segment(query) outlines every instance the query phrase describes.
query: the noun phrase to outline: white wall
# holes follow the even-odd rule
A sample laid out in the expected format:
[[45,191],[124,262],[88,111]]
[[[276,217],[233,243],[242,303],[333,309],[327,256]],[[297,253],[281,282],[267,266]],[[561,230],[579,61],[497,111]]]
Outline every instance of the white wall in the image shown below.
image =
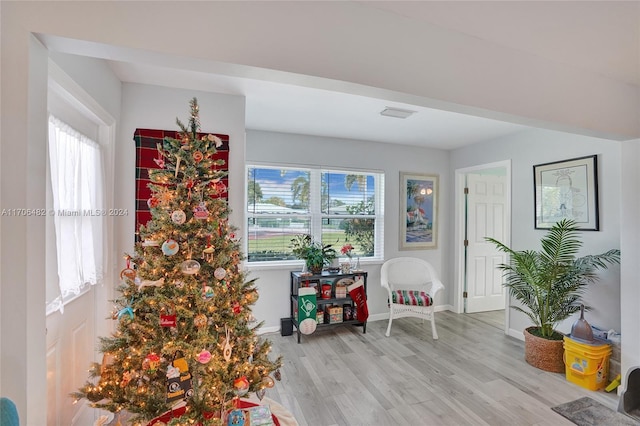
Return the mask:
[[[186,124],[189,118],[189,102],[193,97],[197,98],[200,109],[200,121],[203,132],[229,134],[230,155],[229,160],[229,204],[231,209],[230,224],[240,227],[244,222],[243,209],[244,199],[245,115],[245,97],[187,90],[171,89],[156,86],[133,84],[124,84],[122,94],[122,112],[116,157],[116,208],[126,208],[131,213],[117,223],[117,249],[120,254],[133,253],[135,233],[135,144],[133,137],[136,128],[171,130],[179,130],[176,124],[176,117]],[[120,269],[125,267],[121,256],[118,260]]]
[[[583,246],[580,255],[600,253],[612,248],[620,248],[620,230],[619,211],[621,200],[620,186],[621,182],[620,162],[621,158],[621,143],[600,139],[545,130],[523,131],[515,135],[453,151],[451,159],[451,170],[481,164],[510,159],[512,163],[512,234],[511,247],[518,250],[540,247],[539,241],[546,231],[534,229],[534,206],[533,165],[590,155],[598,154],[599,205],[600,232],[581,232]],[[590,287],[585,296],[585,301],[594,308],[584,316],[590,324],[606,329],[620,330],[620,266],[615,266],[600,274],[600,282]],[[530,325],[527,316],[511,310],[509,326],[513,334],[517,335]],[[572,316],[559,327],[560,331],[569,332],[575,320]]]
[[622,281],[620,299],[622,340],[622,364],[621,369],[624,381],[629,368],[640,366],[640,286],[638,282],[638,261],[640,257],[640,220],[640,195],[638,191],[640,179],[640,172],[638,166],[640,162],[640,139],[631,141],[622,143],[622,159],[621,163],[622,175],[622,188],[621,193],[622,201],[620,210],[621,234],[621,250],[622,254],[621,273]]
[[[45,321],[44,297],[45,291],[44,217],[3,217],[1,223],[2,241],[1,304],[2,327],[0,337],[1,350],[0,367],[0,394],[14,400],[18,407],[22,425],[45,425],[46,420]],[[13,21],[7,26],[3,15],[2,52],[2,118],[1,137],[2,143],[0,177],[2,184],[1,200],[2,208],[42,208],[46,206],[45,195],[48,53],[35,38]],[[78,61],[84,65],[69,72],[77,78],[85,90],[114,117],[119,117],[119,84],[104,66],[85,58]],[[70,71],[64,58],[58,56],[59,64],[66,71]],[[6,32],[10,33],[11,44],[5,44]]]
[[[402,255],[420,257],[432,262],[447,287],[435,304],[450,305],[451,294],[449,268],[446,255],[450,247],[449,238],[451,224],[447,210],[450,200],[449,194],[452,186],[449,176],[449,155],[446,151],[372,142],[247,130],[247,162],[268,162],[284,164],[303,164],[375,170],[385,172],[385,259]],[[438,245],[435,250],[399,251],[399,172],[434,173],[440,175],[439,222]],[[290,269],[268,269],[258,270],[252,268],[252,277],[259,277],[257,283],[261,296],[255,307],[254,313],[258,319],[265,321],[265,327],[279,328],[279,319],[290,315],[288,303],[289,297]],[[361,262],[363,267],[368,273],[368,305],[371,319],[388,318],[387,295],[380,285],[380,264]]]

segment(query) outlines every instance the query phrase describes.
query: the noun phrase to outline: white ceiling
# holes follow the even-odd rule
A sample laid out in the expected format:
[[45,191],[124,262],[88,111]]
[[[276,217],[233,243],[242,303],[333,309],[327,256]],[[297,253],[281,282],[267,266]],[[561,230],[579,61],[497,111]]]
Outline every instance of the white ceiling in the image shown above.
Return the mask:
[[[376,141],[448,149],[453,149],[525,130],[526,126],[376,98],[258,79],[216,74],[188,69],[121,61],[109,60],[110,66],[122,81],[246,96],[246,128],[251,129]],[[548,60],[570,65],[574,67],[633,85],[639,85],[638,42],[640,35],[638,21],[639,1],[615,2],[484,2],[375,2],[359,2],[364,7],[383,10],[392,15],[425,22],[476,37],[494,44],[531,53]],[[387,106],[418,111],[407,119],[390,118],[378,114]],[[576,3],[581,5],[576,16]]]
[[[109,61],[110,66],[122,81],[229,94],[244,95],[246,99],[246,127],[250,129],[364,140],[448,149],[452,149],[520,131],[528,127],[473,116],[345,93],[259,80],[154,66],[114,61]],[[381,111],[388,106],[417,111],[406,120],[379,115]]]

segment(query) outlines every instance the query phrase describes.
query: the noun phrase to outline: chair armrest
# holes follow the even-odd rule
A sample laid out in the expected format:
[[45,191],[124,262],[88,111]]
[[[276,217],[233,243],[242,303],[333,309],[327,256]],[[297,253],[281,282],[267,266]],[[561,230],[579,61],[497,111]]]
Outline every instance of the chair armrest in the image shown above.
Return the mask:
[[431,288],[429,293],[433,300],[435,301],[436,296],[440,291],[444,289],[444,286],[442,282],[438,279],[431,281]]

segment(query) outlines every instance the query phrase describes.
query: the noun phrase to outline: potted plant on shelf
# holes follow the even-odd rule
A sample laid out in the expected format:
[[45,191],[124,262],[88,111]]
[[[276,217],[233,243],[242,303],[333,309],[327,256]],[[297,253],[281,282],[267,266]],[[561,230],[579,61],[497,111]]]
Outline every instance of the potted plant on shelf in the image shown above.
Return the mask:
[[305,260],[305,263],[307,270],[314,274],[320,274],[324,266],[330,264],[336,257],[336,251],[333,249],[331,244],[323,244],[312,239],[311,235],[307,234],[298,234],[291,241],[292,252],[297,258]]
[[525,330],[525,358],[528,363],[543,370],[555,372],[564,372],[563,347],[563,339],[564,335],[555,330],[559,323],[581,309],[581,298],[588,285],[598,280],[596,272],[600,269],[607,269],[609,265],[620,263],[620,250],[613,249],[601,254],[576,257],[582,244],[575,221],[564,219],[553,226],[541,240],[541,251],[528,250],[517,251],[492,238],[486,239],[511,257],[509,263],[497,266],[504,272],[505,281],[504,286],[508,289],[510,296],[522,304],[510,307],[527,315],[534,325]]

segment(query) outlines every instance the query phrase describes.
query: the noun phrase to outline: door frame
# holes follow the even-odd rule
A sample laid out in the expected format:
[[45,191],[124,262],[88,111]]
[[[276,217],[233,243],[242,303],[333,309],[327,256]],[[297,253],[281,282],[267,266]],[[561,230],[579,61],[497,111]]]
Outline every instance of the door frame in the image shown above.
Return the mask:
[[[466,180],[465,178],[467,174],[483,170],[499,168],[504,168],[506,176],[506,205],[507,205],[505,221],[507,228],[506,232],[508,237],[505,243],[510,246],[511,242],[511,160],[505,160],[496,162],[457,169],[455,171],[454,206],[454,260],[455,264],[454,271],[454,293],[453,308],[456,313],[464,313],[464,301],[463,294],[464,290],[465,252],[464,242],[465,220],[465,196],[464,191]],[[509,297],[507,292],[505,292],[505,315],[504,328],[505,334],[508,334],[509,326]]]

